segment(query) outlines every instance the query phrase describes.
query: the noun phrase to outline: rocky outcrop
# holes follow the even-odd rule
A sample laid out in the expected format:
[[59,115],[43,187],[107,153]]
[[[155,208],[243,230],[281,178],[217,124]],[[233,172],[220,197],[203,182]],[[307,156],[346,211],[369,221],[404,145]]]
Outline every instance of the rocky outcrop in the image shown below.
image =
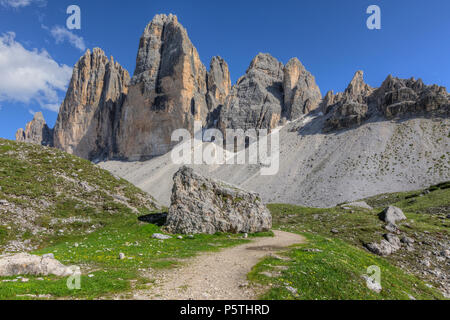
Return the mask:
[[53,256],[52,254],[42,256],[38,256],[25,253],[19,253],[19,254],[0,257],[0,277],[7,277],[21,275],[48,276],[48,275],[65,276],[73,274],[71,269],[63,265],[57,260]]
[[174,183],[170,208],[165,228],[168,232],[184,234],[213,234],[217,232],[236,233],[252,233],[270,230],[272,225],[271,215],[257,194],[245,191],[219,181],[206,178],[195,173],[192,169],[183,166],[174,176]]
[[27,124],[25,130],[19,129],[16,133],[16,141],[37,144],[47,146],[53,146],[53,133],[51,129],[47,125],[41,112],[36,112],[32,121]]
[[389,75],[378,90],[376,90],[370,99],[378,108],[386,118],[390,119],[407,115],[441,115],[446,116],[450,115],[450,96],[447,92],[445,87],[440,87],[436,85],[426,86],[421,79],[417,80],[413,78],[409,79],[403,79],[395,78]]
[[381,242],[379,243],[370,243],[365,245],[366,248],[371,252],[378,255],[383,256],[388,256],[396,252],[400,249],[401,249],[401,243],[398,237],[393,234],[388,234],[384,235],[385,239],[381,240]]
[[207,72],[199,57],[197,51],[189,39],[186,31],[178,21],[177,17],[172,15],[157,15],[146,28],[141,38],[140,42],[135,71],[128,93],[121,111],[117,135],[117,157],[127,159],[143,159],[164,154],[171,150],[175,143],[171,141],[171,136],[174,130],[184,128],[193,131],[194,121],[199,120],[205,125],[208,113],[206,98],[207,90]]
[[233,87],[229,96],[225,104],[220,113],[219,122],[219,126],[223,131],[227,128],[238,129],[271,129],[276,127],[279,123],[282,115],[283,100],[283,79],[284,75],[283,68],[283,64],[269,54],[263,54],[259,53],[252,61],[245,75],[238,80],[237,84]]
[[322,107],[326,112],[331,114],[325,125],[325,131],[339,130],[345,128],[361,125],[369,116],[369,108],[367,100],[373,89],[364,82],[363,73],[362,71],[357,71],[344,93],[333,96],[333,93],[328,93],[322,106]]
[[321,107],[324,112],[330,114],[324,128],[325,132],[348,128],[360,125],[372,116],[376,116],[389,119],[400,118],[410,116],[441,116],[446,117],[450,115],[450,96],[447,92],[445,87],[440,87],[436,85],[427,86],[421,80],[393,78],[390,74],[379,89],[374,89],[364,83],[362,71],[358,71],[345,92],[335,95],[331,92],[327,93],[321,103]]
[[407,218],[404,214],[402,210],[399,208],[394,206],[390,206],[384,210],[380,215],[381,219],[388,224],[397,225],[395,224],[399,221],[406,220]]
[[284,79],[283,83],[284,95],[284,110],[283,115],[289,120],[293,120],[316,109],[319,105],[322,99],[322,96],[320,90],[315,81],[315,78],[305,68],[297,58],[293,58],[288,62],[284,68]]
[[111,58],[109,60],[101,49],[95,48],[92,52],[88,49],[84,56],[78,61],[74,68],[72,78],[64,101],[60,109],[54,130],[54,146],[69,153],[88,159],[93,159],[110,155],[115,146],[114,135],[116,127],[116,120],[124,98],[127,93],[127,86],[129,82],[129,73]]

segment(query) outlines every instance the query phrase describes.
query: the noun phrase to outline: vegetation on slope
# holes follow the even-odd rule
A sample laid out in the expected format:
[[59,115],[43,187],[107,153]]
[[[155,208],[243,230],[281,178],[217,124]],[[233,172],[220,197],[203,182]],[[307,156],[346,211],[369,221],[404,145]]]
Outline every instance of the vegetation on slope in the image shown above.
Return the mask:
[[[198,235],[181,239],[174,237],[163,241],[151,238],[153,234],[162,232],[159,226],[138,221],[138,217],[162,211],[150,196],[134,186],[87,161],[52,148],[4,140],[0,140],[0,253],[19,252],[25,251],[40,255],[52,252],[57,260],[68,266],[74,265],[81,267],[81,290],[71,290],[66,286],[67,278],[22,276],[27,280],[22,283],[22,277],[0,277],[0,299],[37,299],[110,297],[114,294],[129,292],[133,288],[147,287],[152,284],[148,273],[152,270],[171,267],[200,251],[208,251],[239,244],[248,241],[239,236],[231,237],[227,235]],[[124,259],[119,259],[120,252],[124,254]]]
[[[375,209],[371,210],[343,206],[327,209],[314,209],[282,204],[268,205],[274,217],[274,227],[286,231],[301,233],[309,239],[309,243],[289,252],[287,261],[272,258],[268,258],[258,264],[248,277],[255,282],[266,285],[271,284],[273,288],[261,297],[271,299],[411,299],[439,299],[444,297],[436,288],[442,289],[443,284],[440,273],[450,274],[448,263],[441,254],[442,250],[449,247],[450,239],[450,224],[449,217],[450,195],[449,182],[421,191],[380,195],[365,200]],[[401,208],[409,219],[399,224],[402,236],[408,236],[415,240],[414,251],[401,250],[386,258],[379,257],[369,252],[364,248],[364,243],[379,242],[387,231],[379,217],[380,212],[388,205],[394,205]],[[367,274],[367,268],[373,265],[380,267],[383,290],[378,294],[368,289],[363,275]],[[287,290],[287,285],[297,289],[298,296]]]

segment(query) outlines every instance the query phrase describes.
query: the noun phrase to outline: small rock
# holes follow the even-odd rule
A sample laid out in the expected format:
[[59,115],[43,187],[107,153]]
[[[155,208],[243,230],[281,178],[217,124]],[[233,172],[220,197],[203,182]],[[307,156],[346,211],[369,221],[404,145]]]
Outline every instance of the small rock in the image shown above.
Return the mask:
[[29,282],[29,279],[27,278],[21,278],[21,282]]
[[194,239],[194,235],[188,235],[188,238],[193,239]]
[[332,228],[331,233],[336,234],[340,233],[339,232],[337,229],[333,229]]
[[92,278],[96,275],[92,274],[89,274],[88,277],[90,278]]
[[290,286],[287,286],[285,287],[291,294],[296,295],[298,294],[298,290],[297,289]]
[[152,235],[152,238],[160,240],[167,240],[173,238],[170,236],[158,233],[156,233]]
[[121,260],[125,259],[125,254],[123,253],[119,253],[119,260]]
[[401,241],[402,243],[411,245],[412,244],[416,241],[415,240],[409,237],[405,236],[401,239]]
[[184,238],[181,236],[177,236],[177,239],[182,240]]
[[450,250],[446,249],[448,250],[444,250],[441,252],[441,256],[446,257],[444,258],[450,259]]
[[243,236],[244,239],[247,239],[248,238],[248,234],[246,232]]
[[370,210],[374,209],[364,201],[358,201],[360,202],[356,202],[345,204],[344,206],[348,207],[359,208]]
[[363,275],[363,279],[366,280],[366,284],[369,289],[378,293],[379,293],[382,291],[382,287],[380,283],[377,282],[372,278],[366,275]]
[[395,224],[389,223],[384,227],[387,231],[394,233],[398,233],[396,234],[400,233],[399,229],[398,228]]
[[302,251],[307,252],[322,252],[322,250],[315,248],[308,248],[306,249],[302,249]]

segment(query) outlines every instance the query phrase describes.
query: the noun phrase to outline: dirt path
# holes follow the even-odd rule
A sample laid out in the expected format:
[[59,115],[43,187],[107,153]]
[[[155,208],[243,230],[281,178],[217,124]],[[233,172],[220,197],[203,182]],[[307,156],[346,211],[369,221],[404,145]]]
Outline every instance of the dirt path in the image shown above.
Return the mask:
[[249,300],[257,298],[254,290],[244,285],[247,281],[246,276],[251,270],[263,257],[284,249],[295,244],[304,243],[305,239],[299,235],[280,231],[274,231],[276,237],[268,238],[258,238],[249,243],[235,247],[225,249],[219,252],[202,254],[194,258],[187,264],[177,269],[158,274],[155,287],[145,291],[139,291],[135,293],[133,299],[141,300],[145,299],[172,300],[186,299],[203,300]]

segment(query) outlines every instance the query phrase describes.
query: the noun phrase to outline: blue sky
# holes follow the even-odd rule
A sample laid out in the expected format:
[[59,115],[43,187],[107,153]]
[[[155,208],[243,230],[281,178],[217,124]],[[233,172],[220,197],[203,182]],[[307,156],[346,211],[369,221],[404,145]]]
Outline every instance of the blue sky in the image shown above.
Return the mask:
[[[378,87],[388,74],[406,78],[413,76],[429,84],[436,83],[450,88],[450,1],[444,0],[338,0],[296,0],[258,1],[248,0],[210,1],[131,0],[125,1],[87,0],[0,0],[0,137],[14,139],[15,131],[32,119],[32,112],[42,111],[49,125],[53,126],[57,115],[55,111],[63,99],[72,68],[85,48],[100,47],[133,74],[140,35],[148,22],[158,13],[175,13],[185,27],[203,62],[208,67],[212,56],[220,55],[228,62],[233,82],[244,74],[252,58],[259,52],[268,52],[284,63],[296,55],[314,76],[323,94],[332,89],[336,92],[344,90],[356,70],[364,69],[366,82]],[[73,3],[81,8],[82,29],[70,31],[65,28],[67,16],[66,9]],[[381,8],[382,30],[368,30],[366,8],[374,3]]]

